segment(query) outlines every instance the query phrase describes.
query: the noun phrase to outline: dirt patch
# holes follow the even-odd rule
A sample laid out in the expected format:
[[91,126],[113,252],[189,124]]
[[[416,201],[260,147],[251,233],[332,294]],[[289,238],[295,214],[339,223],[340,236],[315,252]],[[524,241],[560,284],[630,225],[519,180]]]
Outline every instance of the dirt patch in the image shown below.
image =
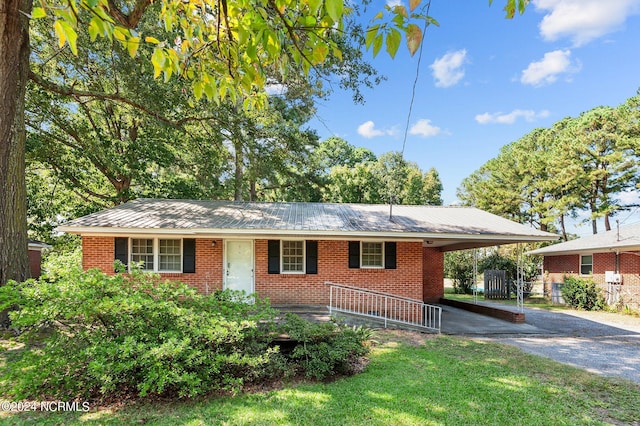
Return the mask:
[[391,342],[400,343],[412,346],[421,346],[425,344],[427,340],[429,340],[438,337],[438,335],[406,330],[396,329],[377,329],[373,338],[373,340],[377,341],[380,345]]

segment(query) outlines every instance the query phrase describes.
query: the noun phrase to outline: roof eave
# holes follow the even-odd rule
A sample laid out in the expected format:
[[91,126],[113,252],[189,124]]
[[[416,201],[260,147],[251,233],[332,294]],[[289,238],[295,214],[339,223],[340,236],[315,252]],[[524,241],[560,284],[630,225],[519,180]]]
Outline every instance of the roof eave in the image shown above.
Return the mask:
[[360,237],[365,238],[373,238],[403,240],[430,240],[447,239],[484,241],[488,243],[502,244],[522,242],[554,241],[558,239],[557,235],[546,233],[546,235],[506,234],[477,234],[387,231],[354,231],[294,229],[281,230],[275,229],[235,229],[201,228],[184,229],[168,228],[128,228],[73,226],[60,225],[57,230],[64,232],[83,235],[147,235],[151,234],[166,235],[183,235],[203,237],[209,237],[213,236],[224,237],[240,236],[244,237],[251,236],[276,237],[284,235],[289,236],[307,236],[344,239]]

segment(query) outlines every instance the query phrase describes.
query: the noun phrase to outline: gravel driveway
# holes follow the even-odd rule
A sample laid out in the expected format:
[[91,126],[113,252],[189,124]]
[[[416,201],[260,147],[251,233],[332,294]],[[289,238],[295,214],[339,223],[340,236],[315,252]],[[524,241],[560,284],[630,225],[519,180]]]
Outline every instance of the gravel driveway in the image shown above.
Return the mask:
[[561,312],[530,308],[525,308],[526,323],[539,329],[540,333],[505,335],[487,335],[482,338],[519,347],[526,352],[542,356],[585,369],[591,372],[608,376],[619,376],[640,383],[640,318],[603,312],[565,311]]

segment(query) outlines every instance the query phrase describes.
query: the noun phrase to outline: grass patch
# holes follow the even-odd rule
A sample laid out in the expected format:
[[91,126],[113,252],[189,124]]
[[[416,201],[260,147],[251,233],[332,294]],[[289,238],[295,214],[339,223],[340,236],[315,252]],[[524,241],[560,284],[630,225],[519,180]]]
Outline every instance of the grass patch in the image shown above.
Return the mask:
[[[380,331],[376,337],[379,343],[372,352],[370,364],[364,373],[328,383],[290,385],[280,389],[233,397],[219,396],[201,397],[187,401],[135,402],[92,408],[90,412],[44,413],[0,413],[0,421],[12,424],[108,424],[208,425],[297,425],[301,424],[328,425],[344,424],[359,425],[511,424],[515,425],[602,424],[630,424],[638,420],[637,408],[640,404],[640,385],[621,379],[602,377],[540,357],[526,354],[514,347],[462,338],[423,335],[406,332]],[[6,365],[6,352],[0,352],[0,365]]]
[[[564,310],[571,309],[564,305],[552,304],[550,300],[541,296],[533,296],[524,299],[524,307],[534,307],[551,310]],[[509,306],[517,306],[517,301],[515,297],[509,300],[493,299],[484,299],[484,295],[478,294],[478,302],[486,302],[502,304]],[[458,294],[451,292],[446,292],[444,296],[448,299],[457,300],[465,302],[474,302],[474,296],[466,294]]]

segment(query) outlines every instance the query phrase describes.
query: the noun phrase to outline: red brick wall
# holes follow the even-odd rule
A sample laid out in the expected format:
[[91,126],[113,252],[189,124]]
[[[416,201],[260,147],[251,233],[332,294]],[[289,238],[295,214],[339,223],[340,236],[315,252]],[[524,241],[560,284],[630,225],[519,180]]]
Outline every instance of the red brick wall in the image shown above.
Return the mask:
[[[196,273],[189,274],[175,273],[164,273],[160,275],[169,279],[182,281],[198,289],[200,293],[207,294],[222,288],[222,240],[202,239],[196,239]],[[108,274],[113,274],[113,265],[115,254],[114,237],[96,237],[82,236],[83,269],[97,268]]]
[[[435,249],[428,248],[424,250],[421,242],[397,242],[397,269],[348,269],[348,241],[318,241],[318,274],[301,275],[297,274],[268,274],[267,240],[255,240],[255,291],[261,297],[268,297],[272,304],[308,304],[321,305],[328,304],[329,288],[324,283],[328,281],[390,293],[421,300],[425,297],[434,301],[443,294],[443,254]],[[222,288],[223,276],[223,240],[217,240],[214,247],[212,239],[196,239],[196,274],[161,274],[165,277],[183,281],[197,288],[200,292],[205,293]],[[107,273],[113,273],[114,245],[113,237],[85,237],[83,239],[83,265],[85,269],[98,268]],[[423,258],[426,262],[427,272],[423,273]]]
[[422,299],[424,302],[431,303],[438,302],[440,298],[444,296],[444,253],[437,248],[425,247],[423,249],[423,292]]
[[30,278],[39,278],[41,274],[41,268],[42,254],[40,250],[33,250],[29,249],[28,254],[30,270]]
[[318,241],[318,274],[312,275],[288,274],[268,274],[267,251],[267,240],[256,240],[255,245],[256,264],[255,269],[255,290],[258,295],[269,298],[272,304],[301,304],[324,305],[329,303],[329,287],[323,284],[327,281],[394,294],[417,299],[422,299],[422,244],[418,242],[397,242],[397,269],[348,269],[348,241]]
[[545,282],[564,282],[564,275],[578,274],[580,269],[580,256],[576,254],[574,255],[552,256],[544,256],[543,270],[545,271]]
[[[622,275],[623,281],[623,288],[627,294],[628,300],[640,301],[640,252],[619,253],[619,271]],[[565,255],[563,256],[546,256],[544,260],[545,282],[548,290],[548,284],[554,282],[564,282],[564,276],[579,276],[579,255]],[[616,271],[616,257],[614,252],[593,253],[593,275],[589,277],[604,290],[608,289],[605,277],[605,271]]]

